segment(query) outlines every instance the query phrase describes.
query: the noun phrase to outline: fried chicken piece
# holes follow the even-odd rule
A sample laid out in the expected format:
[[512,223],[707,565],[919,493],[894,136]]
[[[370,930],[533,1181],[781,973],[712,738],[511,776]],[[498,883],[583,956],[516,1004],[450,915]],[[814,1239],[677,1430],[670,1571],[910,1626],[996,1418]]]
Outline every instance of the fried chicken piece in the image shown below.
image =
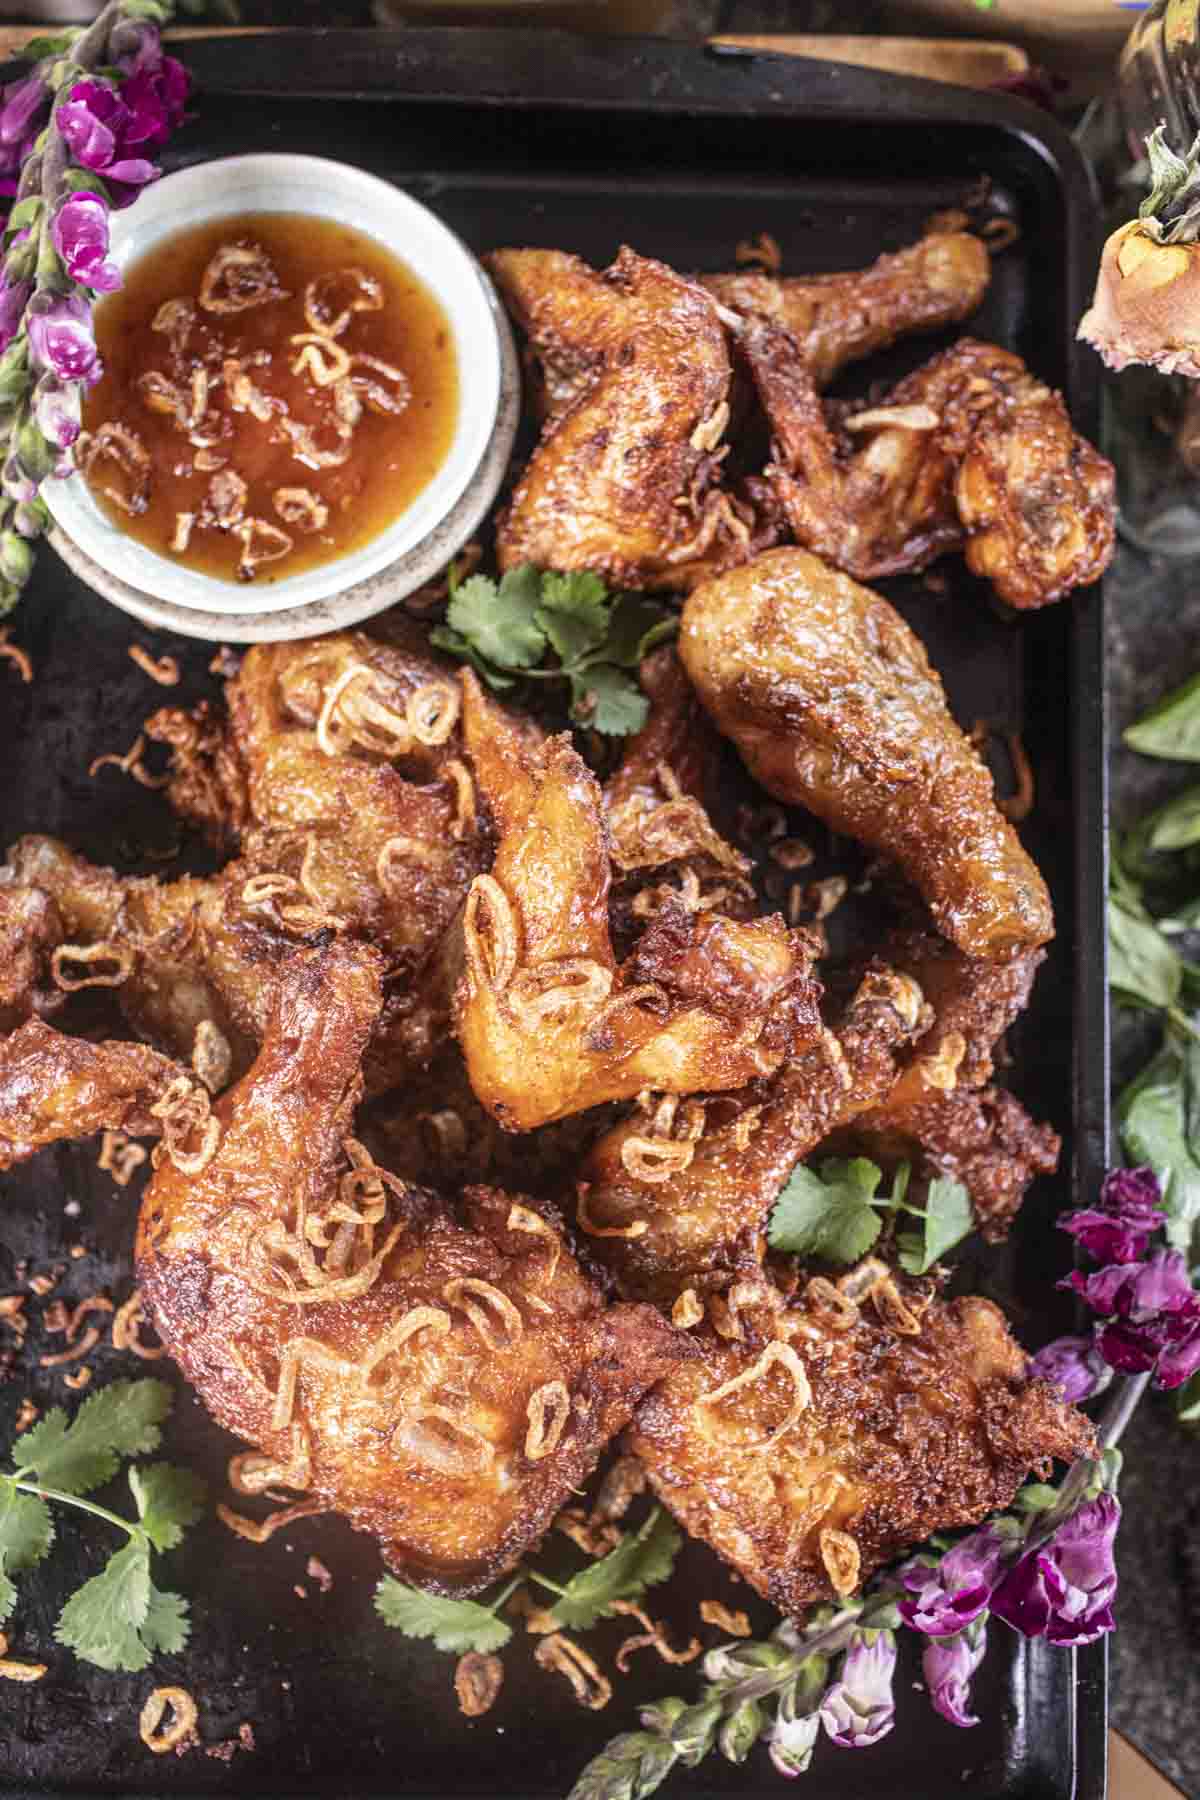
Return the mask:
[[946,1092],[928,1091],[923,1099],[890,1099],[834,1133],[823,1148],[831,1155],[864,1156],[889,1172],[907,1161],[921,1182],[941,1175],[961,1182],[970,1194],[977,1223],[985,1238],[993,1242],[1004,1239],[1031,1183],[1037,1176],[1053,1174],[1058,1166],[1062,1138],[1049,1126],[1035,1122],[1012,1093],[993,1085],[976,1090],[960,1086]]
[[[740,1273],[756,1270],[764,1258],[766,1218],[794,1166],[836,1126],[885,1096],[896,1079],[896,1053],[925,1021],[920,992],[909,979],[880,966],[867,973],[837,1032],[817,1029],[771,1079],[754,1083],[737,1093],[627,1119],[598,1140],[581,1169],[579,1224],[592,1237],[594,1254],[614,1271],[620,1291],[628,1298],[648,1299],[668,1310],[689,1287],[697,1297],[726,1286]],[[679,1133],[700,1126],[696,1137]]]
[[857,446],[847,454],[830,429],[802,353],[788,332],[770,322],[749,323],[739,339],[771,428],[774,455],[764,477],[798,542],[862,581],[923,567],[948,550],[963,547],[971,571],[989,578],[1001,598],[1018,608],[1039,607],[1099,578],[1115,549],[1115,477],[1111,464],[1073,430],[1061,398],[1031,375],[1017,356],[998,347],[966,338],[899,383],[884,400],[849,417],[843,425]]
[[47,959],[62,938],[61,920],[52,899],[40,891],[18,885],[6,885],[0,868],[0,1032],[8,1031],[32,1016],[44,1016],[60,1007],[65,995],[46,981]]
[[768,319],[790,332],[818,389],[826,388],[843,367],[886,348],[905,336],[936,331],[967,318],[979,306],[990,280],[990,259],[983,241],[966,231],[935,231],[896,253],[882,255],[867,268],[824,275],[781,278],[755,270],[701,276],[701,283],[726,308],[744,316]]
[[466,734],[480,786],[496,820],[499,838],[493,871],[474,882],[463,918],[465,971],[457,1002],[458,1032],[475,1094],[505,1129],[523,1131],[607,1101],[629,1098],[647,1086],[675,1094],[735,1087],[776,1068],[816,1017],[816,988],[809,975],[815,945],[805,935],[789,933],[779,915],[746,923],[712,912],[690,912],[681,900],[664,908],[620,968],[613,953],[608,916],[611,869],[599,786],[564,734],[533,750],[515,729],[498,728],[476,710],[477,683],[464,676]]
[[[626,1442],[645,1465],[652,1487],[689,1533],[706,1541],[779,1609],[797,1617],[811,1605],[855,1591],[872,1572],[932,1533],[972,1524],[1009,1503],[1025,1475],[1094,1448],[1094,1432],[1084,1416],[1061,1403],[1049,1383],[1026,1379],[1026,1359],[996,1306],[984,1298],[933,1301],[928,1287],[897,1289],[879,1262],[854,1271],[837,1284],[810,1286],[800,1301],[739,1314],[742,1339],[723,1342],[707,1329],[693,1335],[703,1358],[677,1368],[641,1403]],[[881,1278],[870,1301],[864,1289]]]
[[470,1592],[488,1585],[535,1543],[643,1394],[688,1348],[649,1307],[606,1307],[545,1207],[489,1189],[467,1190],[460,1220],[446,1203],[379,1171],[351,1138],[361,1059],[380,1006],[380,959],[366,946],[340,942],[296,955],[279,985],[277,1011],[251,1073],[216,1105],[220,1142],[202,1171],[186,1175],[169,1156],[162,1161],[143,1202],[136,1254],[138,1282],[162,1340],[215,1417],[275,1462],[275,1478],[379,1537],[387,1565],[431,1590]]
[[730,358],[716,306],[699,284],[625,247],[602,275],[563,251],[506,249],[485,259],[503,295],[547,372],[551,411],[542,438],[517,486],[496,537],[501,569],[532,563],[542,568],[597,571],[612,585],[679,589],[747,558],[756,526],[751,510],[717,487],[721,440],[729,416]]
[[970,956],[998,959],[1047,941],[1054,932],[1050,900],[1040,874],[995,804],[991,775],[948,711],[942,686],[919,641],[887,601],[801,550],[780,549],[697,589],[684,608],[679,650],[683,664],[717,727],[733,740],[754,777],[779,800],[805,806],[832,828],[893,859],[927,902],[937,929]]
[[162,1124],[150,1111],[174,1080],[187,1074],[180,1066],[147,1046],[119,1041],[91,1042],[66,1035],[37,1018],[32,1018],[0,1041],[0,1169],[8,1168],[56,1141],[86,1138],[101,1130],[124,1130],[133,1135],[158,1135]]
[[251,819],[246,774],[225,717],[215,712],[209,701],[202,701],[190,712],[177,707],[162,707],[143,722],[143,732],[153,741],[167,745],[170,753],[166,796],[175,813],[196,826],[216,849],[227,854],[236,848]]

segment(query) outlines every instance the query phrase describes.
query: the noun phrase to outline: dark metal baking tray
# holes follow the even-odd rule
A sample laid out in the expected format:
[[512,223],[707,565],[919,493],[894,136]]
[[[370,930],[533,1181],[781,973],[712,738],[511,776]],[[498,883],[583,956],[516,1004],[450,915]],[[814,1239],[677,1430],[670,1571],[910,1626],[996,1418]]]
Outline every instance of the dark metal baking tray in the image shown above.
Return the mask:
[[[929,213],[958,204],[982,175],[1021,229],[971,330],[1013,347],[1066,395],[1081,430],[1096,435],[1095,382],[1073,339],[1094,254],[1092,200],[1082,162],[1059,127],[1021,102],[848,68],[645,41],[585,40],[541,32],[325,32],[206,42],[189,51],[200,85],[195,119],[170,150],[170,166],[256,149],[314,152],[362,164],[412,190],[479,250],[508,242],[565,246],[603,264],[623,241],[689,269],[728,267],[737,240],[768,229],[793,272],[854,266],[915,238]],[[187,1653],[142,1676],[104,1675],[52,1648],[51,1625],[66,1590],[96,1566],[97,1539],[65,1520],[55,1558],[23,1585],[13,1652],[47,1651],[53,1671],[41,1685],[7,1690],[0,1720],[0,1786],[25,1795],[563,1796],[584,1762],[652,1696],[694,1690],[699,1672],[640,1659],[604,1714],[587,1714],[514,1642],[500,1702],[478,1722],[457,1715],[446,1657],[388,1631],[371,1612],[377,1549],[333,1519],[306,1521],[259,1550],[207,1522],[167,1562],[170,1579],[193,1599],[194,1633]],[[1098,1179],[1106,1146],[1107,1055],[1103,928],[1105,776],[1100,592],[1014,623],[951,558],[941,596],[913,581],[886,584],[943,671],[957,716],[1021,730],[1038,775],[1038,805],[1024,832],[1054,892],[1060,933],[1028,1014],[1012,1036],[1011,1086],[1065,1133],[1064,1177],[1035,1187],[1007,1254],[980,1256],[965,1279],[1003,1299],[1026,1341],[1041,1341],[1070,1320],[1051,1284],[1070,1262],[1052,1215]],[[205,647],[148,633],[89,593],[46,551],[15,625],[38,673],[28,688],[0,668],[0,844],[29,829],[59,833],[98,860],[149,871],[176,836],[163,802],[109,770],[89,781],[91,758],[128,745],[155,705],[215,692]],[[999,1630],[976,1692],[983,1724],[957,1732],[912,1691],[916,1662],[901,1670],[897,1729],[877,1747],[853,1756],[823,1742],[803,1786],[809,1800],[869,1790],[876,1800],[1101,1800],[1105,1783],[1104,1646],[1073,1654],[1021,1643]],[[68,1263],[60,1293],[127,1292],[135,1199],[95,1170],[95,1147],[57,1149],[0,1182],[0,1287],[19,1257]],[[192,1689],[209,1744],[251,1721],[258,1748],[231,1760],[151,1758],[137,1740],[136,1711],[156,1679]],[[231,1445],[182,1385],[167,1448],[220,1482]],[[736,1769],[716,1758],[667,1784],[666,1794],[749,1796],[783,1791],[764,1759]],[[693,1546],[662,1609],[677,1632],[690,1628],[701,1595],[732,1591],[707,1552]],[[0,1389],[0,1422],[7,1438],[20,1396],[60,1399],[61,1382],[35,1369],[46,1341],[35,1324],[19,1372]],[[131,641],[179,656],[184,683],[165,697],[126,658]],[[854,375],[850,390],[929,354],[923,343]],[[303,1571],[315,1551],[336,1575],[323,1597]],[[606,1656],[622,1630],[601,1631]]]

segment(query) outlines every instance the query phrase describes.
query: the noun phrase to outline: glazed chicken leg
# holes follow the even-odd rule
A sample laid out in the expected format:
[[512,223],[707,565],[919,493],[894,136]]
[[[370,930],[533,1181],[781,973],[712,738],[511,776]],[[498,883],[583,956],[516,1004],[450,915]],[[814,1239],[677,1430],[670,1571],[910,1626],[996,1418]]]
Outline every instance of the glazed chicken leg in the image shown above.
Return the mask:
[[201,1168],[186,1139],[173,1145],[146,1191],[136,1250],[138,1279],[162,1340],[218,1420],[261,1449],[281,1481],[381,1538],[387,1563],[425,1586],[469,1591],[488,1584],[541,1535],[645,1390],[689,1347],[652,1308],[604,1305],[544,1207],[488,1189],[467,1190],[461,1224],[447,1203],[380,1172],[351,1136],[361,1057],[380,1006],[379,960],[371,950],[340,943],[296,955],[280,985],[276,1014],[252,1071],[217,1107],[218,1140]]

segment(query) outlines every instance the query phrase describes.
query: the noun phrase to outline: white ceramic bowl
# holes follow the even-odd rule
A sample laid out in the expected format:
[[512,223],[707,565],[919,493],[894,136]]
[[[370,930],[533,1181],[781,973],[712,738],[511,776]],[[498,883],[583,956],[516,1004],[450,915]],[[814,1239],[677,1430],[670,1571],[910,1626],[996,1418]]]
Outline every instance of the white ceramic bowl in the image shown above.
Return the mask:
[[[515,356],[507,321],[483,269],[456,236],[429,210],[393,185],[349,165],[306,156],[262,154],[224,159],[175,172],[143,192],[134,206],[111,216],[111,255],[122,271],[180,229],[226,217],[259,213],[312,214],[362,230],[410,266],[437,297],[451,326],[459,370],[460,408],[454,435],[443,465],[409,507],[366,545],[319,567],[256,588],[193,571],[137,543],[103,515],[81,475],[45,483],[42,492],[58,529],[51,535],[70,564],[88,580],[93,569],[108,579],[93,582],[106,596],[149,621],[200,636],[291,637],[349,622],[392,603],[434,574],[469,536],[496,494],[511,447],[519,405]],[[278,613],[280,630],[264,629]],[[437,545],[432,567],[425,551]]]

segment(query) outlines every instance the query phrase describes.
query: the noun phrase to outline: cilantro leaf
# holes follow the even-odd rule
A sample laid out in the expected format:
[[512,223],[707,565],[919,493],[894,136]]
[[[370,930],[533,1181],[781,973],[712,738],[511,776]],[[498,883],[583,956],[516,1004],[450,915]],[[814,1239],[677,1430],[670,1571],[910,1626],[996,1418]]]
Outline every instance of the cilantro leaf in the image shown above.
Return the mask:
[[512,1628],[479,1602],[443,1598],[422,1592],[388,1576],[380,1581],[376,1590],[375,1608],[384,1622],[411,1637],[433,1639],[437,1648],[447,1652],[460,1653],[473,1650],[485,1653],[498,1650],[512,1638]]
[[54,1528],[46,1502],[35,1496],[20,1492],[5,1482],[0,1495],[0,1623],[10,1615],[17,1596],[11,1575],[33,1567],[46,1555],[54,1539]]
[[855,1262],[871,1248],[879,1234],[882,1222],[876,1209],[885,1202],[876,1196],[882,1170],[864,1158],[850,1160],[826,1159],[817,1173],[803,1166],[797,1167],[778,1197],[771,1217],[768,1236],[771,1246],[778,1251],[847,1264]]
[[650,703],[633,678],[611,663],[592,663],[583,674],[570,673],[572,696],[571,716],[579,723],[605,734],[623,736],[639,731],[649,717]]
[[447,625],[462,636],[481,658],[508,671],[533,667],[545,653],[546,636],[536,619],[541,585],[540,575],[530,564],[506,572],[498,585],[485,576],[475,575],[458,586],[447,608]]
[[936,1178],[929,1185],[922,1230],[901,1234],[898,1239],[899,1262],[906,1272],[915,1276],[922,1275],[950,1249],[969,1235],[975,1226],[969,1191],[960,1183],[948,1178]]
[[612,611],[605,650],[606,659],[622,667],[636,667],[652,649],[678,633],[680,617],[641,595],[622,593],[617,599]]
[[655,1508],[637,1534],[627,1533],[612,1552],[575,1575],[552,1608],[552,1616],[562,1627],[585,1630],[599,1618],[611,1612],[613,1601],[639,1598],[646,1588],[669,1579],[683,1536],[662,1508]]
[[430,633],[430,642],[434,647],[442,649],[460,658],[470,664],[478,675],[496,692],[502,692],[516,685],[516,677],[505,673],[485,661],[460,634],[443,625],[433,627]]
[[603,581],[590,571],[566,573],[546,572],[541,580],[541,603],[536,615],[537,622],[564,666],[574,664],[604,643],[609,631],[611,602]]
[[177,1654],[185,1648],[190,1632],[187,1602],[179,1595],[171,1591],[158,1590],[151,1584],[146,1616],[140,1630],[141,1639],[151,1653]]
[[166,1551],[179,1543],[186,1527],[194,1523],[202,1515],[206,1489],[204,1482],[189,1470],[166,1463],[157,1463],[129,1469],[129,1477],[143,1531],[157,1550]]
[[156,1450],[162,1436],[158,1428],[170,1411],[173,1395],[166,1383],[152,1378],[118,1381],[89,1397],[69,1424],[62,1408],[53,1409],[20,1439],[18,1473],[35,1472],[39,1482],[68,1493],[84,1493],[112,1479],[122,1458]]
[[134,1672],[148,1666],[152,1652],[140,1633],[150,1611],[149,1542],[140,1536],[112,1555],[103,1570],[80,1587],[65,1604],[55,1629],[56,1640],[102,1669]]

